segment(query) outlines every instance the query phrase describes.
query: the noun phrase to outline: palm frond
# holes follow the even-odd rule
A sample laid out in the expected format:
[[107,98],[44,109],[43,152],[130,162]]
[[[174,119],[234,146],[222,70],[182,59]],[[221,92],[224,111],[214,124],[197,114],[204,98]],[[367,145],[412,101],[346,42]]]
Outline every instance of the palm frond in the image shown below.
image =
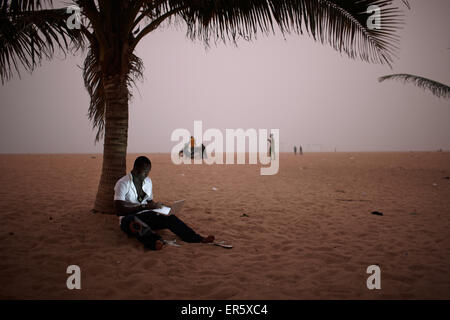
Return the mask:
[[99,141],[103,136],[104,129],[105,105],[106,100],[105,99],[103,83],[103,77],[98,59],[98,49],[93,42],[84,61],[83,72],[83,77],[84,83],[90,97],[90,103],[88,111],[88,116],[92,124],[93,128],[97,130],[95,141]]
[[408,9],[411,9],[411,6],[408,0],[402,0],[405,5]]
[[[192,39],[200,39],[208,44],[211,40],[216,41],[235,41],[239,38],[252,39],[259,33],[266,34],[274,32],[274,25],[278,26],[283,34],[294,32],[301,34],[305,31],[316,40],[330,45],[335,49],[354,59],[359,58],[367,62],[392,64],[400,37],[396,33],[403,21],[401,10],[393,4],[393,0],[361,0],[357,1],[339,0],[251,0],[247,1],[235,0],[168,0],[166,11],[181,7],[187,7],[179,13],[188,26],[187,35]],[[367,21],[373,14],[367,10],[371,6],[379,6],[381,16],[381,29],[369,28]]]
[[9,11],[15,13],[21,12],[24,11],[33,11],[39,9],[40,9],[45,5],[49,5],[51,6],[53,1],[51,0],[2,0],[1,3],[2,10]]
[[401,81],[405,83],[411,83],[424,90],[429,91],[438,97],[441,97],[445,99],[450,99],[450,87],[444,84],[422,77],[414,75],[406,74],[393,74],[391,75],[387,75],[379,78],[379,82],[382,82],[386,80],[394,80]]
[[[88,111],[88,116],[96,132],[96,136],[95,141],[98,142],[103,138],[105,125],[105,113],[106,101],[103,83],[103,76],[99,58],[99,50],[97,42],[91,42],[89,51],[84,61],[83,74],[84,83],[90,97],[90,103]],[[129,88],[134,85],[135,85],[137,80],[142,80],[144,68],[142,60],[134,54],[131,54],[128,65],[128,70],[126,73],[126,81]],[[129,98],[132,98],[131,90],[129,90]]]
[[410,10],[411,10],[411,5],[410,5],[408,0],[402,0],[404,5]]
[[47,0],[41,1],[37,0],[13,1],[3,0],[0,11],[0,77],[3,83],[11,78],[16,71],[20,76],[19,70],[21,66],[27,71],[31,72],[35,67],[44,58],[51,58],[56,49],[60,49],[64,53],[71,49],[83,46],[83,39],[81,33],[76,30],[70,30],[66,24],[66,20],[68,16],[65,9],[42,9],[44,4],[51,5],[53,1]]

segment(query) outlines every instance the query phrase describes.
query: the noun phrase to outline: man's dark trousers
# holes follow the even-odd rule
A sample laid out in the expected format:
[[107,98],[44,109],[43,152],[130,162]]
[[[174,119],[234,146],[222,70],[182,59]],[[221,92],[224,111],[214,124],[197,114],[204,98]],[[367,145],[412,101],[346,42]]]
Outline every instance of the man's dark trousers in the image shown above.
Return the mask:
[[[139,214],[133,214],[123,217],[121,223],[121,229],[129,235],[134,236],[146,246],[151,249],[154,249],[155,242],[162,239],[161,236],[152,231],[155,230],[168,229],[181,238],[184,242],[201,242],[202,237],[189,227],[184,222],[174,215],[167,216],[162,214],[158,215],[151,211],[146,211]],[[132,230],[129,224],[133,223],[135,216],[146,224],[147,224],[150,229],[141,236]]]

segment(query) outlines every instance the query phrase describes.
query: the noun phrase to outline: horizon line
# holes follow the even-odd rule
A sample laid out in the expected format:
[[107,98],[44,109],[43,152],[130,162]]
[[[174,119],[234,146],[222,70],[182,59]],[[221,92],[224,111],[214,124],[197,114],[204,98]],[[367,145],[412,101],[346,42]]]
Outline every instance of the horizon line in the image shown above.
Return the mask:
[[[442,149],[435,149],[431,150],[378,150],[374,151],[362,150],[353,150],[331,151],[303,151],[303,155],[307,154],[311,154],[342,153],[410,153],[414,152],[423,153],[446,152],[450,152],[450,150]],[[103,153],[95,152],[0,152],[0,155],[103,155]],[[152,151],[150,152],[146,151],[136,152],[127,152],[126,155],[137,154],[166,154],[170,155],[172,152],[156,152]],[[295,155],[293,151],[283,151],[278,154],[293,154]],[[223,154],[227,155],[226,151],[225,153],[217,153],[217,155]],[[242,154],[237,152],[231,152],[234,154]],[[250,154],[248,151],[243,154]],[[258,154],[258,152],[255,153]]]

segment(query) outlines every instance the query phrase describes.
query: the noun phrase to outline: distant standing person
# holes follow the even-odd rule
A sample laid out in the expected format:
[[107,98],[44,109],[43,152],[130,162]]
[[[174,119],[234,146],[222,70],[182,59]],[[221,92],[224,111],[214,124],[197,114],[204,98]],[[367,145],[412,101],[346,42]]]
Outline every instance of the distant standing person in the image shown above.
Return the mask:
[[205,150],[206,148],[202,142],[202,160],[205,156],[206,159],[207,155],[205,154]]
[[191,154],[191,159],[194,159],[195,151],[195,140],[193,136],[190,137]]
[[297,152],[297,148],[298,147],[294,146],[294,153],[296,156]]
[[302,147],[300,144],[299,149],[299,154],[302,155],[303,153]]
[[275,146],[273,134],[271,132],[269,139],[268,138],[269,146],[269,156],[272,158],[270,159],[275,159]]

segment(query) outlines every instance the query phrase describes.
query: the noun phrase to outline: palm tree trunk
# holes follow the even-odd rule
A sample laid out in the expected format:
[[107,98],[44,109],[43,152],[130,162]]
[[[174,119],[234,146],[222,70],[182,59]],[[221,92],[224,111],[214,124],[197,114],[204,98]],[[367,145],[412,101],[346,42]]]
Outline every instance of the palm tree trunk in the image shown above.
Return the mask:
[[103,82],[106,101],[104,146],[102,171],[94,208],[93,212],[99,212],[113,214],[113,204],[114,186],[118,179],[126,174],[126,159],[128,126],[128,102],[129,94],[126,82],[121,75],[105,76]]

